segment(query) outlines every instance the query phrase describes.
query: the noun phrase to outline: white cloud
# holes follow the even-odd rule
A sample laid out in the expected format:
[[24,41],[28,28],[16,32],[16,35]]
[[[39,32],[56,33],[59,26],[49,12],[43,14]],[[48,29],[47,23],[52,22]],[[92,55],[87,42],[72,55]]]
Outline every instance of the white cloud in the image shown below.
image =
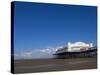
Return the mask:
[[32,58],[32,52],[23,52],[22,54],[21,52],[21,57],[25,59],[26,58]]
[[31,58],[35,59],[46,58],[53,58],[54,56],[53,55],[57,50],[58,49],[63,47],[61,46],[59,46],[55,48],[51,47],[43,49],[36,49],[34,50],[30,49],[32,50],[22,51],[14,54],[15,59],[33,59]]

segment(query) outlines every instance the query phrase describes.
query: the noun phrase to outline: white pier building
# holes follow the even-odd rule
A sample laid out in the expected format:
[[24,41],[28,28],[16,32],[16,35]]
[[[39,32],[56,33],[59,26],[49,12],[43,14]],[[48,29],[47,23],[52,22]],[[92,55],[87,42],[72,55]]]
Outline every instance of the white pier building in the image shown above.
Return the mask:
[[79,51],[88,50],[88,49],[93,47],[93,44],[91,43],[88,44],[83,42],[76,42],[74,43],[68,42],[67,46],[67,50],[68,52],[72,52]]

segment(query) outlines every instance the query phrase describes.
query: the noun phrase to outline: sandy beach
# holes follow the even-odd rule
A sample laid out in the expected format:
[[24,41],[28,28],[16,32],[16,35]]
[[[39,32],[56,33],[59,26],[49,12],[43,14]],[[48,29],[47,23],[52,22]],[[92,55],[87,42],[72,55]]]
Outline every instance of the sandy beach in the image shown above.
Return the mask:
[[89,69],[96,69],[97,67],[97,58],[95,57],[88,57],[86,58],[76,58],[62,59],[39,59],[25,60],[15,60],[14,63],[14,73],[27,73],[42,72],[57,71],[74,70]]

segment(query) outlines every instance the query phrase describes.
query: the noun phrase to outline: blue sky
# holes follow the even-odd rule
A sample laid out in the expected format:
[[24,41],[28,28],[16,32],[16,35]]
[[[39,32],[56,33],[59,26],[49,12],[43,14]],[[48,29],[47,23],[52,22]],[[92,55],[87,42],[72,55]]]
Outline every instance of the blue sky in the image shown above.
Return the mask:
[[92,42],[95,46],[96,45],[97,31],[96,24],[97,26],[97,11],[96,7],[92,6],[83,6],[65,5],[58,5],[52,4],[54,5],[37,3],[23,2],[15,2],[14,12],[14,46],[15,52],[23,51],[22,52],[29,50],[28,49],[35,51],[35,49],[38,49],[50,47],[54,47],[58,46],[63,45],[69,41],[74,42],[78,41],[82,41],[88,43]]

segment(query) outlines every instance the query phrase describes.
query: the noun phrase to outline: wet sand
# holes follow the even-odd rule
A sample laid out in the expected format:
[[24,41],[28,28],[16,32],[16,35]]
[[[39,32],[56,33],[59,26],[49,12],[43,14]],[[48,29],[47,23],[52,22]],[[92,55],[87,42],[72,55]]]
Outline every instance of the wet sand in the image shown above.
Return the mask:
[[27,73],[42,72],[57,71],[74,70],[89,69],[96,69],[97,67],[97,58],[95,57],[88,57],[86,58],[76,58],[62,59],[40,59],[26,60],[15,60],[14,63],[14,73]]

